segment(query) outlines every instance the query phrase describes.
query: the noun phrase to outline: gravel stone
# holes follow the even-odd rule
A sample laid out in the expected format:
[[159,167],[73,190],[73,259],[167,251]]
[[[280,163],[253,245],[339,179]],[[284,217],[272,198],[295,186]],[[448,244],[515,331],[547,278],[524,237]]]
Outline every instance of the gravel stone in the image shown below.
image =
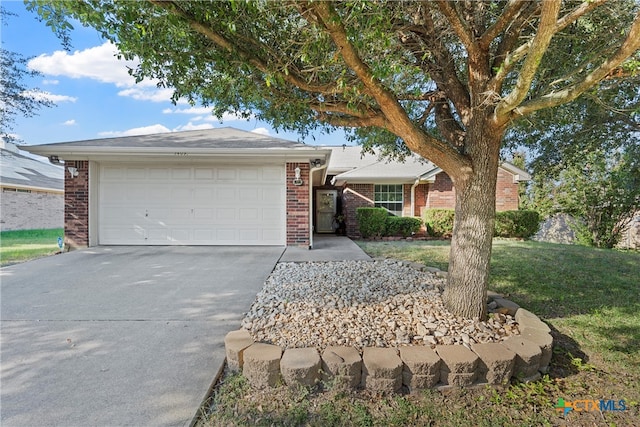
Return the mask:
[[247,330],[255,341],[277,345],[284,349],[314,347],[321,352],[328,346],[356,347],[360,352],[365,347],[398,347],[402,345],[420,345],[433,347],[444,344],[464,344],[500,342],[511,336],[519,335],[518,325],[512,316],[499,313],[491,313],[487,321],[472,320],[454,316],[444,306],[441,295],[445,280],[427,269],[421,271],[402,261],[385,259],[372,261],[347,261],[292,263],[278,263],[242,322],[242,327]]

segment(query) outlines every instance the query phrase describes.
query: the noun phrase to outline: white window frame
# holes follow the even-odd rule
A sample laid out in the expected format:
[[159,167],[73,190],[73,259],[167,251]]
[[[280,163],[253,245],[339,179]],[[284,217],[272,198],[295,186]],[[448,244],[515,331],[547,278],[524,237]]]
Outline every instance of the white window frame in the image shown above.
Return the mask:
[[[374,206],[384,208],[394,215],[399,216],[403,216],[404,200],[404,184],[374,184]],[[396,209],[399,206],[399,210],[390,208],[391,205],[395,205]],[[397,199],[398,193],[400,197],[400,200],[390,200],[393,199]],[[395,197],[388,197],[393,193]],[[395,187],[400,187],[398,192]],[[391,190],[390,187],[394,187],[395,190]]]

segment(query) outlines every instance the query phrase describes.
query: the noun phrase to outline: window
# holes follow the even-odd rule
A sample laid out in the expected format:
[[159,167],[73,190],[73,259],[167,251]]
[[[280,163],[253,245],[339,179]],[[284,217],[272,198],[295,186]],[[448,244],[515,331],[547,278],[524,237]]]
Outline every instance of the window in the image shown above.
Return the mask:
[[388,209],[393,214],[397,216],[402,216],[403,204],[403,185],[383,184],[383,185],[374,185],[374,195],[375,207],[382,207]]

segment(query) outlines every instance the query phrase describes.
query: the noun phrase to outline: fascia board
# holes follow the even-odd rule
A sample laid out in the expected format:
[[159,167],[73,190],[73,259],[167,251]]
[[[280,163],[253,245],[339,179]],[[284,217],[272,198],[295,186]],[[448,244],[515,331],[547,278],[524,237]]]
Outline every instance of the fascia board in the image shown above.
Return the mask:
[[331,150],[302,148],[298,149],[282,148],[258,149],[217,149],[195,148],[169,147],[144,148],[138,147],[84,147],[22,146],[22,149],[31,153],[49,157],[56,156],[65,160],[99,160],[103,158],[120,158],[124,160],[141,160],[141,158],[161,158],[165,160],[200,158],[268,158],[280,158],[293,162],[297,161],[304,162],[318,158],[327,159]]

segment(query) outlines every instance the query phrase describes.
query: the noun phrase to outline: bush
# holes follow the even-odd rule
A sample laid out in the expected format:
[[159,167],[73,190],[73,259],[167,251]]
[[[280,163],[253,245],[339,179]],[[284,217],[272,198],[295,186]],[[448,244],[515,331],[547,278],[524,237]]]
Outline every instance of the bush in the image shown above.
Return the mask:
[[496,212],[494,236],[501,237],[529,238],[535,234],[539,228],[540,218],[538,212],[529,210],[514,210],[512,211],[508,211]]
[[[524,210],[496,212],[494,236],[501,237],[530,238],[538,231],[540,219],[539,215],[536,211]],[[446,236],[450,236],[453,230],[454,210],[448,209],[429,209],[424,212],[424,221],[429,234],[436,237]]]
[[422,220],[418,218],[410,217],[406,217],[388,216],[386,219],[386,226],[385,235],[390,236],[396,236],[400,235],[404,237],[410,236],[418,232],[422,224]]
[[385,234],[386,226],[386,221],[388,214],[386,210],[382,208],[361,207],[356,209],[356,217],[358,224],[360,233],[363,238],[378,237]]
[[424,211],[424,222],[426,226],[428,234],[435,237],[450,236],[453,230],[454,213],[454,209],[428,209]]

